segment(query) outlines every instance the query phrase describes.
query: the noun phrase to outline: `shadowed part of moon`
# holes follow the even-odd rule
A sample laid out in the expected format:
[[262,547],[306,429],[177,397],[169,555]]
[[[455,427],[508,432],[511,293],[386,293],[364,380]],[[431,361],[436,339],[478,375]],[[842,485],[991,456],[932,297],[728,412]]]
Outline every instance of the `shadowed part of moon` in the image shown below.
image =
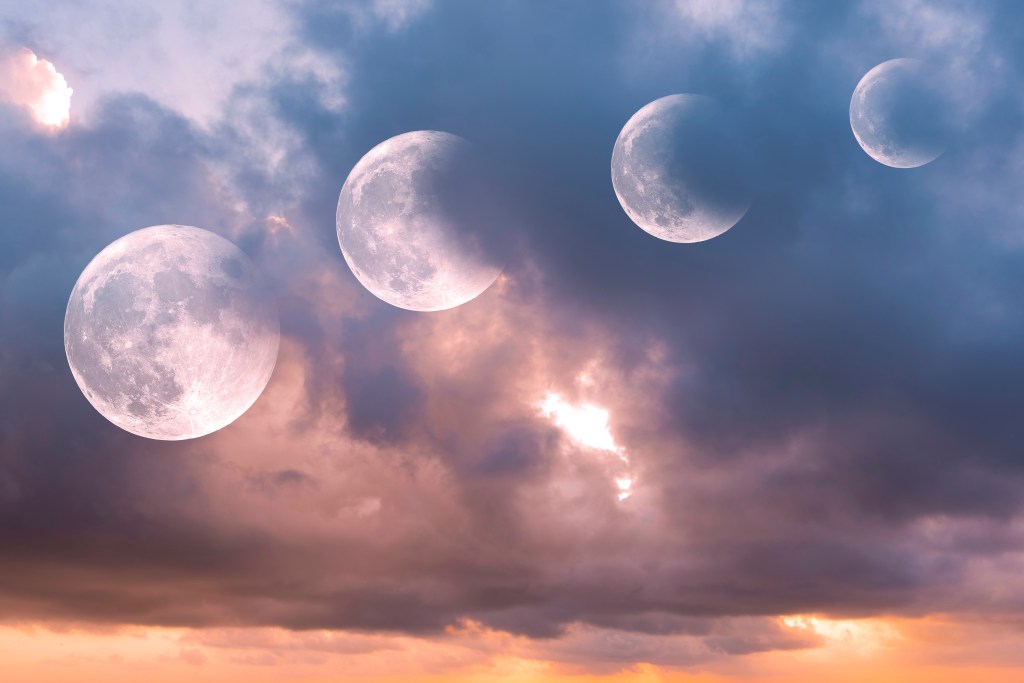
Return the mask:
[[343,256],[357,279],[374,295],[393,306],[416,311],[439,311],[466,303],[485,291],[502,271],[495,257],[494,240],[499,228],[491,200],[495,194],[468,142],[451,134],[433,131],[415,131],[391,138],[371,149],[352,169],[340,193],[336,218],[337,235]]
[[152,439],[179,440],[203,436],[228,425],[245,412],[262,393],[275,367],[279,342],[279,327],[276,307],[261,288],[253,265],[238,247],[213,233],[193,227],[165,225],[138,230],[114,241],[91,261],[79,278],[69,299],[64,326],[65,347],[72,374],[88,400],[105,418],[129,432]]
[[667,241],[685,243],[708,240],[725,232],[744,216],[751,203],[746,153],[741,136],[714,100],[700,95],[679,94],[664,97],[648,104],[633,115],[622,129],[614,145],[611,164],[612,183],[620,204],[633,222],[650,234]]
[[921,166],[934,160],[943,152],[945,135],[943,119],[946,108],[938,81],[918,59],[899,58],[882,63],[870,70],[859,82],[851,98],[850,111],[850,124],[855,137],[866,153],[878,162],[894,168],[912,168]]

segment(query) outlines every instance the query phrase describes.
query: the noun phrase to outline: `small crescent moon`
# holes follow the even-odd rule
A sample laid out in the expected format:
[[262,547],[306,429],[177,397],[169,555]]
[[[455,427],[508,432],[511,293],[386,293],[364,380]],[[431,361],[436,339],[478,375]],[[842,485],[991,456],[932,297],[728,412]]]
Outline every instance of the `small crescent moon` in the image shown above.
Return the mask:
[[940,119],[942,106],[935,85],[927,79],[923,63],[916,59],[898,58],[881,63],[864,75],[854,90],[850,105],[850,125],[857,142],[866,153],[880,163],[895,168],[914,168],[930,163],[943,153],[943,145]]

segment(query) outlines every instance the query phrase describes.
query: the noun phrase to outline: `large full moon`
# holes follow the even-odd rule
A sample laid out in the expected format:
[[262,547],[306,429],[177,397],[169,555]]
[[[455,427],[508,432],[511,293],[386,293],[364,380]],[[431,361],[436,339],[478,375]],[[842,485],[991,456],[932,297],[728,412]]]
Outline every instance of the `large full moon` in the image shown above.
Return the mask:
[[882,63],[870,70],[857,85],[850,102],[850,121],[852,130],[858,142],[867,154],[880,163],[897,168],[915,168],[931,162],[941,154],[944,148],[943,115],[945,108],[937,80],[926,69],[923,63],[916,59],[900,58]]
[[663,240],[682,243],[699,242],[718,236],[733,226],[744,216],[751,202],[744,158],[745,151],[737,129],[729,123],[724,111],[711,98],[689,94],[677,94],[655,100],[636,112],[624,126],[614,145],[611,163],[612,183],[620,204],[632,221],[645,231]]
[[496,230],[493,207],[489,205],[492,193],[470,144],[458,136],[436,131],[415,131],[393,137],[371,149],[352,169],[340,193],[336,218],[337,235],[344,258],[359,282],[380,299],[395,306],[416,311],[434,311],[452,308],[474,299],[493,283],[502,270],[489,246]]
[[165,225],[135,231],[111,243],[89,263],[74,286],[67,308],[64,331],[66,353],[74,377],[89,402],[108,420],[134,434],[154,439],[179,440],[203,436],[232,423],[254,403],[267,385],[276,363],[279,343],[278,310],[261,287],[254,266],[240,249],[222,237],[195,227]]

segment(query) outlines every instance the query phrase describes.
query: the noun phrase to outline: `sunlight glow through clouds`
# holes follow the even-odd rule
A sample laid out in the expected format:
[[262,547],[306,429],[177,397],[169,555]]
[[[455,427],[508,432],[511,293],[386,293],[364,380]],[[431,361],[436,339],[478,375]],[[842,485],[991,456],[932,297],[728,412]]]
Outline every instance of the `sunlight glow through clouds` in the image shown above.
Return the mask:
[[571,405],[560,395],[554,392],[548,392],[540,405],[541,414],[549,418],[573,440],[585,447],[622,454],[624,450],[615,443],[608,426],[609,414],[607,410],[592,404]]
[[781,623],[788,628],[809,632],[821,637],[825,648],[838,648],[861,654],[871,652],[890,644],[899,639],[899,632],[890,625],[881,620],[875,619],[851,620],[836,620],[808,615],[792,615],[779,618]]
[[73,91],[51,62],[37,57],[31,50],[23,49],[6,56],[0,65],[0,96],[16,104],[29,108],[38,122],[48,127],[55,128],[65,127],[70,121],[71,98]]
[[[614,453],[628,466],[629,459],[625,449],[616,443],[610,431],[608,410],[596,405],[586,403],[574,405],[565,400],[559,393],[549,391],[539,405],[541,415],[548,418],[573,441],[582,447]],[[616,478],[619,500],[624,500],[632,494],[633,478],[629,476],[621,476]]]
[[[700,671],[646,663],[614,671],[588,674],[558,657],[557,643],[531,641],[466,620],[432,637],[355,633],[327,630],[293,631],[279,628],[212,628],[198,629],[136,626],[87,628],[73,625],[0,624],[0,651],[3,655],[2,680],[29,683],[138,683],[141,679],[149,683],[222,683],[229,680],[250,683],[336,683],[371,680],[380,683],[725,683],[1018,683],[1019,669],[994,667],[978,668],[968,662],[946,669],[909,659],[898,650],[882,648],[854,652],[838,649],[825,638],[820,648],[776,650],[748,655],[743,664],[706,661]],[[786,617],[796,628],[835,630],[841,644],[865,627],[867,631],[896,628],[877,619],[833,620],[801,615]],[[964,632],[955,628],[942,642],[946,649],[963,641]],[[905,647],[914,648],[913,634]],[[996,626],[989,634],[1006,632]]]

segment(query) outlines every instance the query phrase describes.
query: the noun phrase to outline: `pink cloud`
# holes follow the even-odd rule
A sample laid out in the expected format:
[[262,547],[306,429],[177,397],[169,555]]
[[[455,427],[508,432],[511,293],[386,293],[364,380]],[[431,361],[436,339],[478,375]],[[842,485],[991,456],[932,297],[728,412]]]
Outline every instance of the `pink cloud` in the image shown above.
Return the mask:
[[22,49],[0,57],[0,98],[28,108],[38,122],[49,127],[60,128],[69,124],[71,99],[73,91],[51,62],[37,57],[31,50]]

